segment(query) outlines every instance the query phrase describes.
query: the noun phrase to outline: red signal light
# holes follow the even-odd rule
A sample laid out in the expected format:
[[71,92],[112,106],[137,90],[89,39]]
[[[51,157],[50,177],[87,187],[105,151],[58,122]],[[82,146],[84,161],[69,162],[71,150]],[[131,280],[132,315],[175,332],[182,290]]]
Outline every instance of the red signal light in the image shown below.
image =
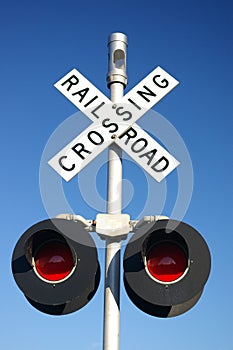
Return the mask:
[[15,247],[12,258],[12,268],[14,279],[30,304],[38,310],[44,313],[52,315],[65,315],[77,311],[86,305],[96,293],[100,279],[100,267],[98,259],[98,255],[95,243],[84,227],[83,223],[59,218],[54,218],[41,221],[35,224],[25,231],[18,241]]
[[154,245],[148,252],[146,259],[147,263],[147,267],[150,275],[155,278],[155,279],[165,283],[173,282],[180,278],[185,272],[188,266],[188,260],[184,251],[179,245],[172,242],[161,242]]
[[194,306],[200,298],[209,275],[211,260],[209,249],[205,241],[198,231],[186,223],[170,219],[156,221],[153,225],[138,227],[134,235],[129,241],[124,254],[124,282],[127,294],[133,303],[141,310],[150,315],[164,318],[177,316],[186,312]]
[[46,280],[53,282],[58,282],[62,280],[68,276],[72,271],[74,267],[74,261],[72,252],[69,246],[64,242],[53,240],[51,240],[41,246],[36,252],[34,258],[35,268],[39,276]]

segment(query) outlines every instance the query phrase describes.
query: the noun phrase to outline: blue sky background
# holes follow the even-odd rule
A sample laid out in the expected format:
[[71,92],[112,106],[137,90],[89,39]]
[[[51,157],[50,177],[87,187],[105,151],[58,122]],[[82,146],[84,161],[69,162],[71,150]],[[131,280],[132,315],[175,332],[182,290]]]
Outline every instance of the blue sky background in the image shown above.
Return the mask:
[[[103,276],[97,293],[90,303],[78,312],[62,317],[52,317],[41,313],[31,307],[15,284],[11,272],[11,255],[17,241],[23,232],[34,223],[47,218],[40,194],[39,179],[40,160],[47,141],[55,129],[67,118],[77,112],[76,108],[52,86],[55,82],[73,68],[77,68],[96,86],[105,94],[109,94],[105,81],[107,70],[107,39],[109,34],[116,31],[124,32],[128,37],[128,91],[158,65],[162,67],[180,81],[180,85],[153,108],[169,120],[184,140],[192,161],[194,174],[194,189],[192,199],[184,220],[202,233],[209,245],[212,257],[212,271],[201,300],[190,312],[176,318],[163,320],[151,317],[141,312],[129,301],[122,283],[121,294],[121,350],[138,350],[143,348],[185,350],[233,350],[232,249],[233,245],[232,232],[232,87],[233,71],[232,62],[233,6],[231,1],[196,0],[186,1],[104,1],[8,1],[0,4],[1,82],[0,86],[1,144],[1,214],[2,222],[0,252],[1,268],[1,312],[0,317],[1,325],[0,348],[6,350],[20,349],[29,350],[53,349],[60,350],[66,348],[89,350],[102,348]],[[144,194],[138,195],[139,184],[146,188],[146,177],[137,165],[126,159],[124,177],[136,189],[132,201],[125,210],[135,219],[145,202]],[[89,218],[94,218],[97,211],[95,207],[86,204],[77,185],[77,178],[69,184],[64,185],[64,190],[77,213]],[[175,172],[168,178],[166,202],[163,213],[169,215],[172,210],[178,183]],[[101,196],[106,197],[106,166],[102,166],[97,175],[97,182],[89,185],[96,186]],[[99,257],[103,272],[104,251],[100,248]],[[150,205],[156,207],[157,198],[152,198]]]

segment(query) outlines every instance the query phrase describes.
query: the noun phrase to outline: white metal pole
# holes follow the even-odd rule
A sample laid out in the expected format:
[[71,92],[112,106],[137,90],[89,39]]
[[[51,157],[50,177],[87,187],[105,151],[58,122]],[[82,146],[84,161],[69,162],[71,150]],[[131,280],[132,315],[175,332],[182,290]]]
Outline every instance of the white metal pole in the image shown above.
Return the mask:
[[[105,289],[104,312],[104,331],[103,350],[119,350],[120,316],[120,254],[121,244],[119,238],[108,237],[106,241],[105,270]],[[126,68],[126,57],[127,37],[121,33],[114,33],[110,35],[108,44],[109,50],[109,69],[107,79],[112,102],[116,103],[122,98],[125,87],[127,83]],[[110,214],[120,214],[122,210],[122,167],[121,150],[116,144],[112,144],[109,148],[108,169],[108,195],[107,212]]]

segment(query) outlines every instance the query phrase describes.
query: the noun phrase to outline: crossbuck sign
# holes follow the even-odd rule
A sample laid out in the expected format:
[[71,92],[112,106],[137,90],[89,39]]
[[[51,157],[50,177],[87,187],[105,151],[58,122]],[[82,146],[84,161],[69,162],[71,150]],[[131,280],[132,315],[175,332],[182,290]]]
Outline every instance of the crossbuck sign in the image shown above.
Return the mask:
[[157,67],[144,79],[116,103],[112,102],[103,94],[81,74],[75,68],[56,83],[54,86],[88,117],[94,122],[72,141],[55,155],[48,163],[64,180],[69,181],[76,175],[90,162],[112,143],[114,142],[143,167],[155,180],[159,182],[178,166],[179,162],[141,128],[135,122],[174,88],[180,83],[160,67]]

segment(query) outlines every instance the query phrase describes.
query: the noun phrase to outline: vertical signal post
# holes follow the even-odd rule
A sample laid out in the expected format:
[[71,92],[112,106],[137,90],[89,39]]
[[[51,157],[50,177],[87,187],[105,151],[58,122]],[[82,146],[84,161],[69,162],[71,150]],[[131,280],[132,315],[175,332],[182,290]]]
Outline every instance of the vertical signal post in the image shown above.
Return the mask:
[[[105,269],[105,291],[104,314],[104,333],[103,350],[119,350],[120,316],[120,253],[121,245],[119,237],[106,237],[106,244]],[[122,99],[124,89],[127,83],[126,68],[126,57],[127,37],[121,33],[114,33],[110,35],[108,44],[109,62],[109,68],[107,78],[108,85],[110,92],[111,101],[116,103]],[[122,206],[122,161],[121,156],[122,152],[120,147],[114,143],[109,147],[108,166],[108,193],[107,214],[121,214]]]

